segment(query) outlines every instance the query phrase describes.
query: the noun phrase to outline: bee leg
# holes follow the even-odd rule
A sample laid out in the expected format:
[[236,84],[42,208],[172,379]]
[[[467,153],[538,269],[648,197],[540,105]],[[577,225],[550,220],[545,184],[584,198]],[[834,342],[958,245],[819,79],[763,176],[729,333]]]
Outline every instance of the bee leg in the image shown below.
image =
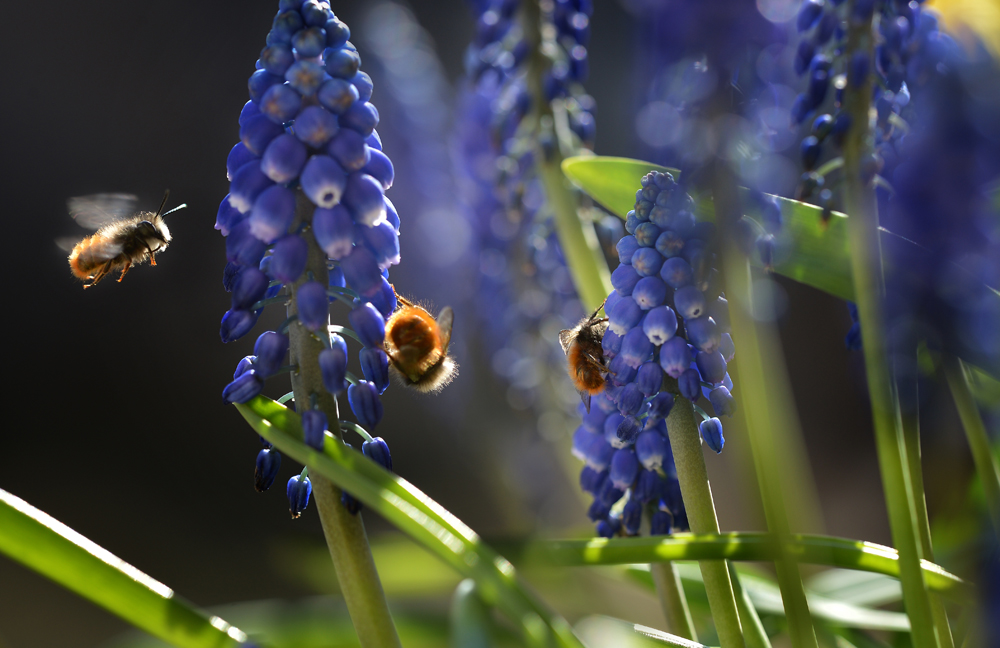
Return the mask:
[[155,254],[153,249],[147,246],[147,249],[149,253],[150,259],[150,265],[154,266],[158,265],[156,263],[154,254]]
[[601,362],[588,353],[583,354],[585,361],[602,372],[606,373],[610,373],[605,365]]
[[120,283],[129,270],[131,266],[131,261],[127,261],[122,269],[121,274],[118,280],[116,280]]
[[390,284],[392,288],[398,302],[405,306],[411,307],[415,305],[404,297],[400,296],[395,290],[394,285]]
[[607,299],[605,299],[599,307],[592,313],[588,319],[592,322],[593,322],[599,312],[603,309]]
[[85,289],[96,285],[110,272],[111,268],[111,261],[109,260],[103,267],[93,276],[90,284],[85,284],[84,287]]

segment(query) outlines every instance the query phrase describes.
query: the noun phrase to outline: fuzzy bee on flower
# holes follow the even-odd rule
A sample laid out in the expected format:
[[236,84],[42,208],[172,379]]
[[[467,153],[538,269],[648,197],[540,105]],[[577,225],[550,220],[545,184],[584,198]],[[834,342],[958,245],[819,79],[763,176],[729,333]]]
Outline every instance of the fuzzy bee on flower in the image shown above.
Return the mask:
[[394,374],[402,384],[421,392],[437,392],[452,381],[457,374],[458,365],[448,353],[454,316],[452,308],[445,306],[435,318],[425,309],[396,294],[399,307],[386,322],[384,347]]
[[589,414],[591,396],[601,393],[605,386],[605,375],[609,372],[604,362],[602,339],[608,326],[608,318],[598,318],[598,314],[604,306],[603,302],[589,317],[582,319],[575,328],[562,330],[559,335],[560,344],[567,357],[568,372],[574,385],[579,392],[584,406]]
[[186,207],[186,203],[163,213],[169,195],[168,189],[157,212],[141,212],[134,209],[138,199],[132,194],[99,194],[70,198],[67,202],[69,214],[82,226],[98,231],[74,244],[59,240],[60,246],[70,250],[68,260],[72,273],[81,280],[91,282],[83,284],[85,289],[96,285],[111,272],[120,270],[119,283],[132,267],[149,260],[151,265],[156,265],[155,253],[164,251],[171,240],[170,232],[164,220],[164,216]]

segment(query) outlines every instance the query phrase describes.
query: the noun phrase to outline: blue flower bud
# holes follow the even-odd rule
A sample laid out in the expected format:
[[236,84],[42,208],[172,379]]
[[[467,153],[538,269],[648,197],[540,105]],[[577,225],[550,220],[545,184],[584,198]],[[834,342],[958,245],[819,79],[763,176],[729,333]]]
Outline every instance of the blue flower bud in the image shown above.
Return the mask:
[[823,0],[805,0],[800,8],[797,18],[797,28],[799,32],[803,32],[813,27],[819,20],[823,14],[823,10],[824,4]]
[[341,267],[348,285],[361,294],[366,294],[379,289],[382,282],[381,272],[374,255],[363,246],[354,246],[349,255],[341,259]]
[[631,295],[634,288],[641,277],[632,266],[622,263],[612,273],[611,278],[612,284],[619,295],[624,296]]
[[688,368],[678,376],[678,385],[681,395],[692,401],[696,401],[701,394],[700,387],[700,376],[698,371],[693,368]]
[[646,222],[636,226],[635,237],[636,241],[640,247],[654,247],[657,240],[661,232],[661,228],[657,225],[651,222]]
[[642,329],[645,334],[651,343],[658,346],[663,344],[674,337],[678,326],[676,314],[669,306],[660,306],[650,309],[642,323]]
[[598,472],[589,466],[585,465],[581,471],[580,476],[580,483],[581,489],[595,496],[602,484],[603,480],[607,478],[607,472]]
[[666,418],[672,408],[674,403],[674,399],[673,395],[665,392],[662,392],[651,398],[648,404],[648,416],[646,426],[648,428],[653,424]]
[[307,148],[291,134],[285,133],[272,140],[264,152],[260,165],[262,172],[269,178],[277,183],[285,183],[290,182],[300,175],[307,158]]
[[299,278],[305,269],[308,253],[308,246],[304,239],[294,234],[281,239],[275,244],[270,260],[269,269],[271,276],[285,284],[290,284]]
[[809,172],[814,169],[822,152],[822,150],[817,137],[811,135],[802,140],[800,150],[804,168]]
[[623,385],[633,381],[637,373],[636,369],[625,362],[625,359],[619,354],[614,357],[608,364],[608,370],[614,383],[618,385]]
[[721,385],[713,389],[709,394],[709,399],[717,416],[725,415],[732,416],[736,409],[735,401],[731,394],[729,389]]
[[327,38],[327,46],[331,48],[339,48],[344,46],[350,38],[350,30],[348,26],[335,17],[327,20],[324,26]]
[[626,364],[635,369],[648,360],[653,351],[654,346],[642,329],[643,328],[636,327],[629,330],[624,336],[620,352],[620,356]]
[[631,497],[644,504],[653,501],[657,501],[661,498],[662,486],[662,480],[655,471],[643,469],[639,471]]
[[635,383],[627,383],[619,393],[618,400],[619,411],[625,416],[638,414],[642,406],[644,398],[642,393],[639,388]]
[[619,258],[621,264],[628,265],[631,263],[631,259],[633,255],[637,250],[639,245],[635,237],[636,236],[628,235],[621,238],[616,245],[616,248]]
[[336,78],[348,80],[354,77],[357,73],[360,66],[360,58],[356,52],[346,49],[338,49],[336,50],[328,50],[325,59],[325,64],[327,73]]
[[591,443],[604,438],[596,431],[582,425],[576,429],[573,435],[571,454],[581,460],[586,461],[587,451]]
[[666,230],[659,235],[656,241],[655,246],[658,252],[666,259],[672,258],[680,254],[685,242],[682,236],[671,230]]
[[630,448],[623,448],[617,451],[611,459],[611,471],[609,475],[612,484],[617,488],[624,490],[630,487],[639,473],[639,461],[635,455],[635,451]]
[[612,308],[609,314],[609,327],[617,334],[623,336],[631,329],[637,325],[642,318],[643,312],[637,303],[630,297],[624,297]]
[[256,357],[255,368],[259,376],[264,379],[274,374],[282,365],[289,348],[289,339],[287,335],[271,331],[266,331],[258,337],[253,351]]
[[367,174],[379,181],[384,191],[387,190],[392,186],[394,178],[394,170],[391,161],[385,154],[378,150],[370,150],[370,161],[363,167],[362,172]]
[[807,92],[808,96],[808,102],[812,107],[817,108],[822,104],[827,94],[829,86],[829,72],[824,69],[814,69],[811,73]]
[[383,317],[371,303],[362,303],[355,307],[349,314],[349,320],[352,328],[366,347],[381,348],[385,339],[385,321]]
[[295,216],[295,195],[291,190],[279,185],[273,185],[262,191],[254,202],[249,220],[251,233],[260,240],[266,243],[272,243],[286,233]]
[[677,312],[686,319],[698,318],[705,313],[706,305],[704,294],[694,286],[686,286],[677,290],[674,295],[674,304]]
[[602,348],[606,356],[612,357],[618,353],[621,347],[623,338],[609,328],[605,330],[602,340]]
[[303,28],[305,24],[300,13],[296,10],[286,10],[278,13],[273,20],[271,33],[273,42],[290,44],[292,36],[297,32]]
[[387,470],[392,471],[392,462],[389,449],[385,441],[380,437],[375,437],[370,441],[365,441],[362,445],[362,450],[365,455]]
[[333,12],[329,8],[328,3],[317,0],[305,0],[300,7],[301,14],[306,25],[313,27],[321,27],[328,21],[334,18]]
[[396,295],[392,286],[383,275],[380,287],[371,289],[368,294],[364,296],[382,315],[387,320],[396,309],[397,305]]
[[241,359],[234,373],[233,378],[234,380],[250,369],[254,368],[254,363],[257,357],[250,355]]
[[686,320],[685,324],[689,341],[699,350],[711,353],[718,351],[721,340],[721,334],[715,322],[711,317],[704,316],[694,319]]
[[791,121],[793,125],[801,124],[812,111],[814,107],[810,102],[809,97],[805,94],[799,94],[796,98],[790,110]]
[[640,247],[633,255],[631,262],[631,266],[639,275],[643,277],[656,275],[660,271],[664,261],[663,257],[653,247]]
[[385,218],[385,205],[382,185],[372,176],[360,172],[349,174],[343,197],[343,202],[350,212],[355,222],[361,225],[371,226]]
[[665,457],[670,457],[670,449],[667,441],[660,432],[653,430],[648,430],[643,432],[636,438],[635,449],[638,460],[648,471],[656,470],[662,467]]
[[620,489],[613,484],[610,478],[604,482],[597,496],[597,500],[598,500],[610,507],[620,500],[624,493],[623,489]]
[[[588,509],[587,514],[588,518],[594,521],[602,521],[606,520],[610,512],[611,506],[602,501],[599,497],[600,490],[591,505]],[[604,483],[608,483],[606,480]]]
[[643,507],[641,502],[632,495],[626,504],[622,512],[622,525],[627,535],[633,536],[638,534],[641,523]]
[[293,130],[296,137],[306,144],[314,148],[321,148],[335,136],[339,129],[336,117],[331,113],[322,107],[313,105],[304,108],[295,119]]
[[260,164],[254,163],[247,163],[238,169],[234,175],[230,187],[229,200],[231,205],[243,214],[250,212],[257,197],[266,189],[275,183],[261,171]]
[[[258,160],[258,156],[251,152],[242,142],[238,142],[231,150],[227,158],[227,179],[231,182],[237,170],[248,163]],[[248,105],[254,105],[250,101]]]
[[329,302],[325,287],[318,281],[308,281],[301,285],[296,293],[297,312],[300,323],[308,330],[317,333],[321,331],[325,334],[329,319]]
[[364,137],[352,129],[341,129],[327,147],[327,152],[348,172],[358,171],[365,167],[370,160],[371,149],[365,143]]
[[626,442],[618,438],[617,430],[626,417],[616,411],[608,415],[603,424],[602,437],[604,441],[611,445],[613,448],[617,449],[627,446]]
[[367,429],[370,430],[377,426],[383,415],[383,406],[379,398],[377,388],[370,382],[362,380],[355,384],[348,387],[348,400],[351,409],[360,424]]
[[273,43],[265,47],[261,52],[259,58],[263,69],[275,75],[283,76],[287,70],[295,62],[295,57],[290,47],[283,43]]
[[251,330],[256,323],[259,316],[259,311],[235,310],[226,311],[221,323],[220,334],[223,343],[227,343],[238,339],[242,337]]
[[660,350],[660,364],[665,373],[676,379],[680,377],[682,373],[688,369],[693,359],[687,343],[683,338],[675,337],[663,344]]
[[[290,66],[283,77],[291,86],[303,96],[308,96],[313,94],[317,91],[323,80],[323,69],[317,63],[307,60],[300,60]],[[300,114],[300,119],[305,113],[305,109]],[[297,120],[295,125],[298,126]]]
[[336,205],[331,209],[317,208],[313,215],[313,231],[317,242],[329,258],[337,260],[342,259],[350,253],[353,247],[353,232],[354,224],[349,212],[343,205]]
[[723,435],[722,425],[720,419],[716,418],[711,418],[700,422],[699,429],[702,437],[708,446],[717,453],[721,453],[725,442]]
[[226,239],[226,249],[227,261],[244,266],[256,267],[260,263],[266,249],[266,244],[255,237],[250,232],[250,225],[248,220],[244,220],[233,227]]
[[635,383],[639,391],[646,396],[651,396],[659,392],[662,384],[663,372],[659,364],[654,361],[646,361],[638,369]]
[[668,535],[672,533],[672,529],[671,524],[672,520],[671,513],[659,510],[652,515],[651,522],[650,535]]
[[363,506],[362,503],[346,491],[342,491],[341,496],[341,503],[351,515],[355,515],[362,510]]
[[261,450],[257,455],[254,476],[254,487],[257,492],[263,492],[269,489],[272,485],[276,477],[280,467],[281,461],[281,456],[279,452],[273,448],[269,447]]
[[726,362],[721,352],[717,351],[709,353],[701,351],[697,353],[695,360],[698,370],[704,381],[714,384],[720,383],[726,374]]
[[244,268],[233,282],[232,289],[232,310],[247,310],[263,297],[268,287],[269,281],[267,275],[255,268]]
[[376,129],[369,136],[364,139],[365,143],[372,149],[382,151],[383,149],[382,143],[379,135]]
[[279,126],[294,119],[300,111],[302,104],[301,95],[286,84],[278,84],[270,87],[261,98],[260,109],[263,115]]
[[304,511],[308,504],[312,489],[311,483],[308,477],[304,477],[301,475],[296,475],[288,481],[286,492],[289,502],[291,518],[296,520]]
[[612,538],[618,533],[621,528],[621,521],[616,518],[608,518],[598,522],[596,529],[598,536],[608,538]]
[[359,357],[365,379],[373,383],[380,394],[383,394],[389,383],[388,362],[388,358],[385,352],[379,348],[366,348],[360,350]]
[[379,113],[373,104],[360,101],[356,101],[340,116],[340,124],[345,128],[354,130],[366,137],[373,132],[379,121]]
[[669,285],[676,290],[691,283],[693,279],[693,270],[687,261],[680,257],[676,256],[665,261],[662,266],[660,273],[661,278]]
[[356,238],[364,242],[368,248],[374,255],[381,269],[385,269],[392,265],[398,264],[400,260],[399,237],[394,228],[386,219],[372,226],[368,227],[360,225],[356,226]]
[[224,388],[222,395],[223,401],[227,403],[245,403],[255,397],[261,392],[263,385],[263,379],[258,375],[254,369],[250,369],[242,374]]
[[284,132],[282,126],[273,122],[270,118],[262,114],[248,120],[240,129],[240,139],[249,151],[257,155],[261,155],[272,140]]
[[317,409],[308,409],[302,413],[301,420],[304,436],[304,443],[309,446],[317,450],[322,451],[325,439],[325,432],[328,427],[328,420],[326,415],[321,411]]
[[611,459],[616,449],[603,438],[599,438],[590,444],[585,450],[585,458],[587,465],[599,472],[607,469],[610,464]]
[[660,305],[665,301],[667,294],[667,287],[659,277],[655,276],[646,276],[639,280],[632,292],[632,297],[642,310],[648,310]]
[[257,104],[250,100],[243,105],[238,121],[239,125],[241,126],[251,118],[261,114]]
[[335,345],[330,349],[324,349],[319,353],[318,358],[324,389],[332,394],[336,394],[346,389],[346,379],[347,361],[346,344],[340,345]]
[[326,80],[321,86],[317,93],[317,97],[321,105],[337,115],[341,114],[345,111],[355,102],[359,100],[359,94],[357,88],[350,83],[342,79],[336,78],[332,78]]
[[809,39],[804,39],[799,42],[793,64],[796,74],[801,75],[808,69],[816,50],[815,46]]
[[332,208],[340,202],[344,193],[348,179],[347,175],[337,162],[329,156],[323,155],[314,155],[309,159],[301,173],[301,184],[303,191],[313,203],[322,208]]
[[255,103],[259,103],[263,95],[270,87],[283,81],[282,77],[271,73],[263,69],[255,71],[249,78],[248,83],[249,97]]
[[616,431],[616,435],[619,440],[627,445],[634,443],[642,427],[636,416],[627,415],[618,426]]
[[355,76],[350,79],[351,83],[356,89],[359,95],[360,101],[365,102],[369,101],[373,92],[373,84],[370,76],[366,73],[360,70]]
[[724,359],[727,364],[732,361],[735,355],[735,346],[729,333],[722,333],[719,349],[722,354]]
[[293,35],[292,40],[292,45],[297,55],[302,58],[313,58],[319,56],[326,47],[326,33],[321,27],[314,26],[301,30]]

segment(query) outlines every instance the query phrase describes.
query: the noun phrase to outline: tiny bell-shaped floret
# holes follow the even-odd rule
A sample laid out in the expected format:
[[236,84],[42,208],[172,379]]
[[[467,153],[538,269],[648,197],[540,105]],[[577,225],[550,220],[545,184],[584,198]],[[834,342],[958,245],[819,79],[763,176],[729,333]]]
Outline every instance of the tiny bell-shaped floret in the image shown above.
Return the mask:
[[661,392],[649,400],[648,409],[647,428],[658,421],[666,418],[672,408],[674,403],[674,399],[673,395],[665,392]]
[[717,453],[721,453],[725,442],[722,426],[720,419],[714,417],[703,421],[699,426],[699,430],[703,439],[708,446]]
[[364,346],[374,348],[381,347],[385,339],[385,320],[372,304],[366,302],[357,305],[349,314],[349,320],[352,328],[357,334]]
[[625,334],[619,354],[623,359],[624,362],[634,369],[638,369],[641,364],[648,360],[653,351],[654,346],[642,329],[638,327],[634,327]]
[[651,520],[650,535],[669,535],[672,531],[672,517],[670,513],[662,510],[657,510],[652,516]]
[[650,309],[643,322],[642,329],[651,343],[657,346],[663,345],[675,337],[678,326],[677,317],[674,311],[668,306],[660,306]]
[[268,288],[269,280],[265,274],[256,268],[244,268],[236,279],[232,287],[232,310],[248,310],[258,301],[263,298]]
[[224,403],[245,403],[258,395],[262,389],[263,385],[263,380],[254,369],[250,369],[242,374],[224,388],[222,395]]
[[324,389],[332,394],[336,394],[344,390],[346,386],[347,357],[346,344],[340,336],[331,336],[339,339],[340,344],[333,344],[332,348],[323,350],[319,353],[318,358]]
[[254,487],[257,492],[263,492],[269,489],[273,483],[279,470],[281,462],[281,455],[277,450],[272,447],[263,449],[257,454],[254,476]]
[[279,125],[294,119],[301,109],[302,102],[301,95],[288,84],[277,84],[270,87],[264,94],[260,103],[260,110],[271,121]]
[[674,295],[674,305],[680,315],[686,319],[697,318],[704,314],[706,307],[706,302],[703,292],[694,286],[686,286],[677,290]]
[[383,415],[383,406],[379,398],[378,391],[371,382],[362,380],[348,387],[348,400],[351,409],[360,424],[367,429],[373,429],[380,421]]
[[347,184],[347,174],[333,158],[325,155],[315,155],[310,158],[302,172],[300,181],[303,191],[313,203],[322,208],[331,208],[340,202]]
[[[309,96],[317,91],[323,80],[323,69],[316,62],[305,60],[300,60],[289,67],[284,76],[290,85],[303,96]],[[300,118],[305,112],[304,110],[300,115]]]
[[600,537],[611,538],[617,534],[621,528],[621,520],[617,518],[610,518],[599,521],[596,528],[597,533]]
[[256,356],[251,355],[243,357],[238,364],[233,376],[234,380],[247,371],[254,368],[254,363],[256,360]]
[[224,344],[238,339],[242,337],[251,330],[256,323],[259,315],[259,311],[237,310],[231,310],[226,312],[222,320],[220,330],[220,335]]
[[730,416],[736,411],[735,401],[727,387],[719,385],[709,393],[709,399],[716,414],[720,416],[723,415]]
[[646,396],[652,396],[660,391],[663,378],[663,372],[659,364],[653,361],[647,361],[640,366],[637,372],[635,383],[642,394]]
[[722,382],[726,374],[726,363],[720,351],[713,352],[715,353],[698,352],[695,359],[698,371],[705,382],[716,384]]
[[627,332],[638,324],[642,318],[643,312],[636,302],[630,297],[623,297],[613,306],[609,314],[609,328],[619,335],[624,336]]
[[626,363],[620,354],[614,357],[608,364],[608,370],[611,375],[611,379],[615,385],[623,385],[633,381],[636,375],[637,370]]
[[358,172],[348,176],[346,188],[344,192],[343,199],[345,205],[351,213],[355,222],[361,225],[370,226],[385,218],[385,206],[382,186],[376,179],[367,174]]
[[314,211],[313,220],[313,231],[317,242],[330,259],[339,260],[350,254],[353,247],[353,232],[354,224],[350,214],[343,205],[337,205],[330,209],[318,208]]
[[639,414],[643,401],[643,395],[638,386],[633,382],[625,385],[618,394],[618,404],[620,413],[624,416]]
[[632,292],[632,297],[642,310],[648,310],[661,305],[665,301],[668,289],[665,283],[657,276],[646,276],[639,280]]
[[375,437],[370,441],[365,441],[362,445],[362,450],[365,455],[383,467],[387,470],[392,471],[392,461],[388,446],[382,437]]
[[632,415],[626,415],[618,426],[616,432],[617,438],[623,443],[627,445],[633,443],[637,437],[641,429],[641,425],[636,417]]
[[693,368],[689,368],[678,376],[678,385],[681,395],[695,402],[701,394],[700,385],[700,376],[698,371]]
[[284,132],[282,126],[274,122],[267,116],[262,114],[249,119],[240,129],[240,139],[247,149],[256,155],[262,155],[270,142]]
[[296,519],[300,517],[308,505],[312,490],[312,486],[308,477],[300,474],[293,477],[288,481],[286,492],[289,502],[291,518]]
[[701,351],[712,353],[718,350],[721,339],[721,333],[718,329],[716,322],[710,317],[705,316],[684,321],[690,343]]
[[260,164],[256,163],[247,163],[237,169],[232,179],[230,186],[229,203],[242,214],[250,212],[257,197],[267,188],[273,185],[273,181],[262,172]]
[[343,79],[335,78],[331,78],[324,82],[317,93],[317,98],[322,106],[336,114],[341,114],[347,110],[353,103],[359,99],[359,94],[357,88],[352,84]]
[[284,284],[290,284],[299,278],[305,269],[308,253],[308,245],[302,237],[293,234],[280,239],[275,245],[271,257],[271,261],[269,269],[271,275]]
[[272,140],[262,156],[260,166],[262,172],[270,179],[278,183],[287,183],[299,176],[306,162],[307,156],[307,147],[292,135],[285,133]]
[[306,409],[301,416],[301,421],[305,444],[317,450],[322,451],[325,438],[325,433],[328,427],[328,420],[326,415],[321,411],[317,409]]
[[239,265],[257,267],[266,251],[266,244],[255,237],[250,233],[250,226],[248,220],[244,219],[235,225],[226,238],[226,260]]
[[661,278],[669,285],[676,290],[686,285],[690,284],[693,280],[693,271],[689,263],[681,257],[672,257],[664,262],[660,271]]
[[298,319],[306,329],[315,332],[325,331],[329,320],[329,301],[325,287],[319,281],[308,281],[300,286],[296,294],[296,300],[298,308]]
[[292,191],[280,185],[272,185],[260,193],[254,202],[249,221],[251,233],[257,238],[265,243],[272,243],[286,233],[295,216],[295,196]]
[[304,107],[295,120],[293,129],[296,137],[306,144],[314,148],[320,148],[327,144],[338,132],[337,118],[331,113],[320,106],[313,106]]
[[640,463],[648,470],[654,470],[658,469],[663,465],[664,457],[668,456],[670,451],[667,441],[661,433],[655,430],[648,430],[643,432],[637,437],[635,445],[635,452]]
[[627,296],[631,294],[641,277],[638,273],[631,265],[622,263],[612,272],[611,279],[612,285],[620,296]]
[[327,152],[348,172],[358,171],[368,164],[370,157],[370,148],[366,146],[364,137],[352,129],[341,129],[327,147]]
[[365,102],[357,101],[352,104],[345,112],[340,115],[340,123],[345,128],[354,130],[366,137],[372,133],[379,123],[379,113],[373,104]]
[[370,159],[368,163],[361,171],[371,176],[380,182],[383,190],[388,190],[392,186],[394,178],[394,170],[391,161],[385,154],[380,151],[374,149],[370,151]]
[[386,354],[382,349],[366,347],[361,350],[359,354],[359,358],[365,379],[373,383],[380,394],[383,394],[389,383],[388,362],[388,358]]
[[349,255],[341,259],[341,268],[348,284],[360,294],[366,295],[381,287],[383,278],[377,262],[373,254],[362,246],[355,246]]
[[636,497],[630,497],[622,512],[622,525],[627,535],[638,535],[641,523],[643,507],[641,502]]
[[289,339],[287,335],[271,331],[266,331],[258,337],[253,351],[256,356],[255,368],[262,379],[272,375],[281,367],[289,347]]
[[687,370],[693,360],[690,350],[687,343],[683,338],[677,337],[673,337],[661,346],[659,359],[661,367],[667,374],[674,378],[679,378],[683,372]]

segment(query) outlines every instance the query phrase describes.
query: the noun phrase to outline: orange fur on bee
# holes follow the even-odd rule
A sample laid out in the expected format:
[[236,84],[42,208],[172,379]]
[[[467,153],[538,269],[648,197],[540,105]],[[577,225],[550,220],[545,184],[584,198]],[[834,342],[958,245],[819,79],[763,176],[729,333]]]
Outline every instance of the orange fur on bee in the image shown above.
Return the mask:
[[386,340],[389,354],[399,366],[400,370],[408,376],[419,376],[440,360],[444,352],[439,328],[434,318],[425,310],[411,306],[403,306],[393,313],[386,324]]
[[578,391],[596,395],[602,392],[605,386],[605,381],[602,371],[590,359],[584,346],[578,343],[573,343],[568,350],[567,354],[569,374],[574,385]]
[[73,249],[68,259],[71,270],[75,276],[81,279],[89,279],[98,270],[108,262],[110,256],[107,251],[109,246],[108,239],[96,234],[79,241]]

